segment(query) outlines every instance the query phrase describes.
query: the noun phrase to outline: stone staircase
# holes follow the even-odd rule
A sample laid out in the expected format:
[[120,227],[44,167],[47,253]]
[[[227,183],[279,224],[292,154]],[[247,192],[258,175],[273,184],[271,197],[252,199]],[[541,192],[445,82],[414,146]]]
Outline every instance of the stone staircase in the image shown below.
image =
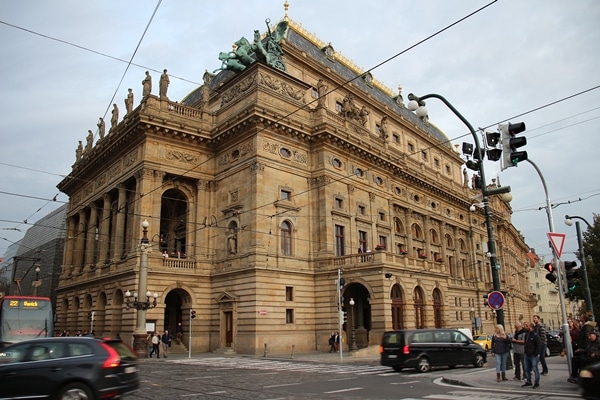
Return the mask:
[[186,345],[182,342],[179,344],[174,340],[172,340],[171,345],[171,346],[168,350],[168,354],[170,355],[174,355],[178,354],[183,355],[187,355],[188,353],[188,349]]

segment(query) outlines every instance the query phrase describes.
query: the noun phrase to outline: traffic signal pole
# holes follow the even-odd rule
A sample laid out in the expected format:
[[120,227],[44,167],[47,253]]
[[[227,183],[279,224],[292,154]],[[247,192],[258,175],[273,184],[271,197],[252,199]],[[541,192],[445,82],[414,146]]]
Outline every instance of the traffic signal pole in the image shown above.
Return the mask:
[[[563,333],[564,343],[567,354],[567,359],[569,372],[569,376],[572,376],[572,361],[573,353],[566,311],[564,291],[564,287],[562,282],[563,276],[560,266],[560,259],[556,253],[554,246],[550,246],[554,255],[554,268],[557,273],[559,292],[559,296],[563,321]],[[543,175],[537,165],[532,160],[526,159],[536,170],[542,182],[545,194],[546,202],[546,208],[550,232],[555,232],[551,204],[547,186]]]
[[[493,232],[491,216],[491,212],[489,204],[489,195],[507,192],[511,188],[501,188],[489,189],[487,186],[483,164],[483,159],[484,153],[480,145],[478,137],[476,132],[472,126],[443,96],[436,94],[429,94],[419,97],[416,96],[410,92],[408,99],[416,102],[421,106],[425,105],[424,100],[428,98],[436,98],[442,101],[468,128],[474,140],[476,148],[475,149],[480,161],[480,166],[479,170],[481,179],[482,201],[484,208],[488,240],[488,251],[490,259],[494,291],[501,291],[499,270],[500,268],[497,257],[495,243],[493,237]],[[504,311],[503,308],[496,310],[496,319],[498,324],[505,326],[504,317]]]

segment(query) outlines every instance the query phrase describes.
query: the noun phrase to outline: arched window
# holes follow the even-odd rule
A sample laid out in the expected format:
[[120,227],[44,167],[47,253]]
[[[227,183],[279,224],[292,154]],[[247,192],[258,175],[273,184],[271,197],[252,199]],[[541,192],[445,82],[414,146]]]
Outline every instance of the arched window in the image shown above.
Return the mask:
[[446,234],[445,236],[446,240],[446,247],[449,248],[454,248],[454,243],[452,237],[450,235]]
[[432,244],[438,244],[439,242],[439,237],[437,231],[434,229],[430,229],[430,239]]
[[423,238],[423,234],[421,229],[420,226],[415,223],[411,227],[411,231],[414,239],[421,239]]
[[187,207],[188,203],[186,198],[180,190],[176,189],[169,189],[163,193],[161,200],[160,238],[159,238],[161,250],[165,251],[173,257],[186,257],[188,211]]
[[284,221],[281,225],[281,255],[288,256],[292,256],[292,227],[289,221]]
[[392,326],[393,330],[405,329],[404,320],[404,304],[401,287],[396,283],[392,288],[391,295]]
[[424,297],[422,289],[419,287],[415,287],[413,297],[414,297],[415,317],[415,326],[417,329],[421,329],[425,328],[424,307]]
[[396,234],[404,234],[404,230],[403,225],[401,221],[398,217],[394,217],[393,222],[394,220],[394,230]]
[[435,328],[442,328],[442,298],[440,290],[436,288],[433,292],[433,306],[434,320]]

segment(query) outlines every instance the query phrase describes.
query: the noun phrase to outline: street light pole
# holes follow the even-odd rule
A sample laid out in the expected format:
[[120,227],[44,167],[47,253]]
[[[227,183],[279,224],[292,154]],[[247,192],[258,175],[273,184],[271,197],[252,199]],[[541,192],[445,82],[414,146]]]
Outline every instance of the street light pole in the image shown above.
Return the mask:
[[349,302],[350,308],[350,317],[348,322],[349,322],[351,329],[351,340],[349,348],[350,351],[353,351],[357,350],[354,325],[354,308],[355,302],[352,297]]
[[[148,254],[151,252],[152,245],[147,236],[148,232],[149,222],[145,219],[141,225],[143,229],[143,236],[138,247],[140,254],[140,261],[138,287],[138,292],[133,294],[133,300],[131,300],[132,295],[128,290],[125,294],[127,307],[137,309],[136,327],[133,334],[134,340],[134,348],[140,357],[147,354],[146,310],[156,306],[158,294],[147,291]],[[137,299],[143,299],[145,294],[145,302]],[[153,296],[153,302],[149,301]]]
[[[586,264],[586,260],[583,245],[581,230],[579,221],[575,221],[576,227],[580,260],[582,265],[581,267],[583,275],[585,288],[584,289],[584,293],[586,305],[591,321],[595,321],[592,299],[591,298],[591,293],[589,285]],[[571,227],[573,223],[572,219],[580,219],[584,221],[590,229],[591,227],[588,221],[581,217],[577,216],[573,216],[565,215],[565,224]]]
[[[490,207],[488,199],[490,195],[504,193],[510,190],[510,188],[487,189],[485,174],[483,164],[483,158],[484,154],[479,142],[476,132],[472,126],[443,96],[436,94],[429,94],[418,97],[410,92],[408,99],[417,103],[420,108],[425,106],[424,100],[428,98],[436,98],[442,101],[468,128],[475,142],[475,149],[481,161],[479,170],[481,179],[482,201],[484,208],[488,240],[488,250],[490,258],[490,263],[492,272],[493,286],[494,291],[501,291],[499,271],[500,267],[498,263],[493,233]],[[504,326],[504,313],[503,309],[496,310],[497,323]],[[409,103],[409,109],[411,108]]]

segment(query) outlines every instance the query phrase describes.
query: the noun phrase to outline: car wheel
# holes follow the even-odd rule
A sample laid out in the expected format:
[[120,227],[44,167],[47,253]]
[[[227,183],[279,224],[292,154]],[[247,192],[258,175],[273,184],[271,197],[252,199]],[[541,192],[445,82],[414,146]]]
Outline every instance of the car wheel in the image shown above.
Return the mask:
[[478,354],[475,355],[474,367],[479,368],[483,367],[485,363],[483,355],[478,353]]
[[90,400],[94,398],[90,389],[87,385],[77,382],[69,384],[62,388],[57,399],[62,400]]
[[431,365],[429,360],[425,357],[421,357],[418,361],[417,371],[423,373],[427,372],[431,369]]

